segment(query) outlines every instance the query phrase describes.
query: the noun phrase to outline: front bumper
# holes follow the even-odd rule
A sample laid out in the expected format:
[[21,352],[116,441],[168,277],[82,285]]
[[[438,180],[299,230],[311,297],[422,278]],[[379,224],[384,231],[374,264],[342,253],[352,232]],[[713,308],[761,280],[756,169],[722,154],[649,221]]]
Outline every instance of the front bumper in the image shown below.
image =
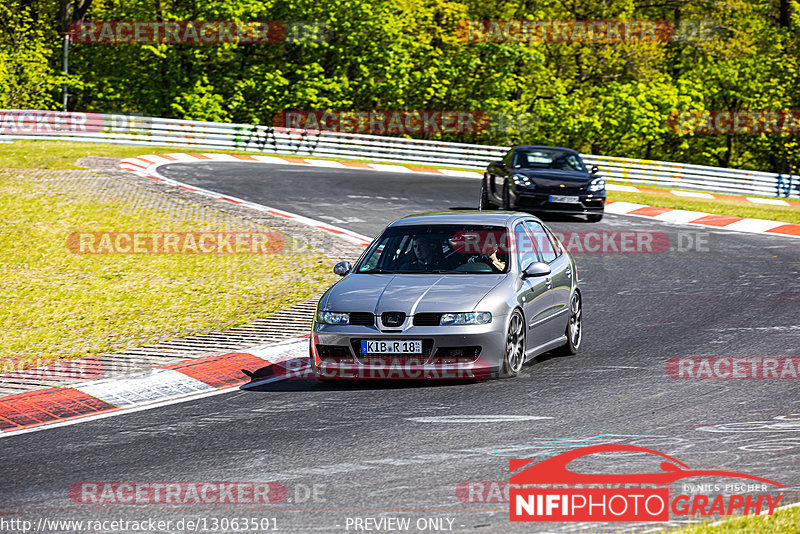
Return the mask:
[[[409,326],[401,332],[385,332],[376,327],[315,324],[310,341],[310,358],[312,371],[318,379],[440,379],[470,380],[487,378],[501,367],[505,348],[505,317],[497,316],[487,325],[443,326]],[[400,354],[370,355],[361,353],[361,340],[393,340],[422,340],[422,354]]]
[[[517,191],[515,200],[516,208],[532,211],[537,211],[555,213],[578,214],[603,214],[606,197],[605,191],[601,191],[596,193],[590,193],[582,192],[578,193],[570,192],[543,192]],[[578,203],[570,203],[550,202],[550,195],[578,196]]]

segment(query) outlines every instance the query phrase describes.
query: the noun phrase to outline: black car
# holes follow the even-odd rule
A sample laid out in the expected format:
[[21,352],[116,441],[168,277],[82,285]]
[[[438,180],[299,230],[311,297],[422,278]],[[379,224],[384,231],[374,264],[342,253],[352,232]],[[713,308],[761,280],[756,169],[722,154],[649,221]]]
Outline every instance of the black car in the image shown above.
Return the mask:
[[492,209],[496,207],[505,210],[516,210],[586,215],[590,222],[600,221],[603,216],[606,197],[605,180],[597,174],[597,166],[588,171],[578,152],[565,148],[534,146],[515,146],[501,160],[491,163],[485,172],[481,188],[480,209]]

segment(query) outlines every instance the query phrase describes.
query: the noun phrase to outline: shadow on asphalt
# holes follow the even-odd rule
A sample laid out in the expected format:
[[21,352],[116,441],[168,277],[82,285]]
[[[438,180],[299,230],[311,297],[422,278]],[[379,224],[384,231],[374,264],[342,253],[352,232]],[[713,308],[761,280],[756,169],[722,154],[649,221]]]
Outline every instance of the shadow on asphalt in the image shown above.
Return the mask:
[[312,376],[307,358],[296,358],[275,364],[269,364],[254,371],[242,369],[242,372],[251,377],[251,382],[240,387],[248,391],[264,392],[287,391],[312,391],[341,389],[352,390],[409,389],[424,387],[441,387],[473,384],[482,380],[446,379],[394,379],[364,378],[357,380],[335,379],[319,380]]
[[318,380],[314,378],[294,378],[260,384],[256,381],[243,385],[240,389],[251,392],[290,392],[313,391],[333,391],[340,390],[344,391],[365,390],[401,390],[437,387],[436,388],[468,385],[472,385],[482,381],[454,380],[390,380],[382,379],[342,380]]
[[[378,378],[346,379],[333,379],[321,380],[313,377],[307,364],[307,358],[298,358],[275,364],[267,365],[254,371],[242,369],[243,373],[251,377],[251,381],[239,388],[246,391],[262,392],[324,391],[339,390],[388,390],[450,387],[454,386],[473,385],[484,382],[494,382],[498,378],[454,379],[382,379]],[[529,368],[554,358],[567,358],[568,356],[548,352],[539,355],[526,362],[523,367]]]
[[552,359],[557,359],[573,357],[570,355],[563,355],[557,354],[551,351],[539,355],[528,361],[523,365],[527,366],[531,366],[537,363],[542,363]]

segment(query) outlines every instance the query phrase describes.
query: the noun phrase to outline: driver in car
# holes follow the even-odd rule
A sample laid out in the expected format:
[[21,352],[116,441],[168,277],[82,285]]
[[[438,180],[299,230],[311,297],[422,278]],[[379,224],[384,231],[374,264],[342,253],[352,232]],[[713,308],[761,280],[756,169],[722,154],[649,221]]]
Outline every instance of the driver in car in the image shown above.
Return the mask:
[[412,247],[414,258],[402,265],[400,270],[405,271],[416,271],[453,270],[453,265],[444,257],[440,240],[430,235],[416,235],[413,240]]

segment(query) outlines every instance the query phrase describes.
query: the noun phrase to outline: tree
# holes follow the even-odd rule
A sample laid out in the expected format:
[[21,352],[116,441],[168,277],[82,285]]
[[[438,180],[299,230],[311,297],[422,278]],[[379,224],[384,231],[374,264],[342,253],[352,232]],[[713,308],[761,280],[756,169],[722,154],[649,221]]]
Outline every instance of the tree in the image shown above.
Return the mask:
[[54,32],[34,23],[30,8],[23,6],[14,7],[0,3],[0,101],[5,108],[53,109],[57,104],[53,89],[65,80],[50,66],[50,61],[54,54],[53,46]]

